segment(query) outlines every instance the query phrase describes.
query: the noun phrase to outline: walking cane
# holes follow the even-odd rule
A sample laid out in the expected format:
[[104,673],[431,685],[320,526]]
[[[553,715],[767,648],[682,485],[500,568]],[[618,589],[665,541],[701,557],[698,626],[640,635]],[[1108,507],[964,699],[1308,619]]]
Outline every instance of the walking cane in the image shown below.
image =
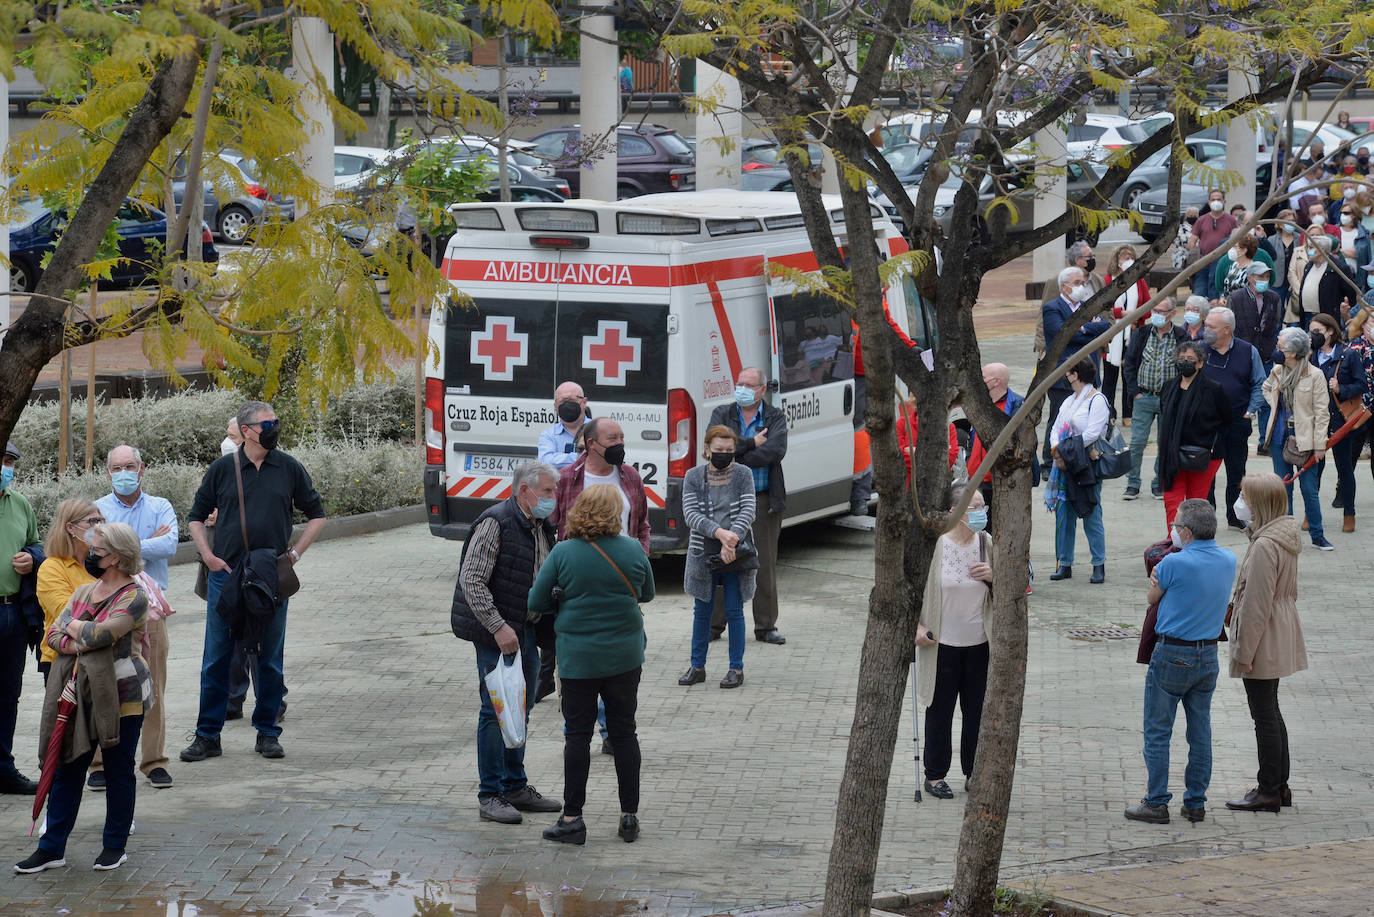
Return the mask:
[[919,710],[917,701],[916,669],[914,659],[910,669],[910,681],[912,689],[912,700],[913,742],[916,777],[915,802],[919,804],[922,800],[921,783],[922,773],[919,743]]

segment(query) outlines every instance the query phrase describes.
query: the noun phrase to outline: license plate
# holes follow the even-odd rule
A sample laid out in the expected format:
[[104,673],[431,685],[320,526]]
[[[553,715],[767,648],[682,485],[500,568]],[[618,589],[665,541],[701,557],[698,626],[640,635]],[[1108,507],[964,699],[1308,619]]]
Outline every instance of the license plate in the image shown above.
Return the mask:
[[475,454],[466,454],[464,462],[464,471],[471,473],[484,473],[504,476],[512,474],[515,468],[532,459],[527,456]]

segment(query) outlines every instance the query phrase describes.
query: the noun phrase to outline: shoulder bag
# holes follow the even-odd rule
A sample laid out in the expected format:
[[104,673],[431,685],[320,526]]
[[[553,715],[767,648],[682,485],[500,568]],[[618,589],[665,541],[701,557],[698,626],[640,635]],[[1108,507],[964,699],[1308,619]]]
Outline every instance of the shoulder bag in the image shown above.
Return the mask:
[[[277,594],[280,599],[287,599],[299,592],[300,584],[289,551],[279,554],[276,559],[277,575]],[[234,465],[238,500],[239,516],[245,556],[249,551],[249,544],[244,503],[245,499],[240,465],[235,455]]]
[[1117,429],[1114,421],[1110,421],[1101,438],[1091,445],[1089,456],[1093,460],[1097,476],[1101,480],[1117,478],[1127,473],[1131,466],[1131,458],[1129,446]]
[[588,544],[596,550],[612,567],[621,578],[635,603],[638,608],[639,596],[628,578],[618,566],[602,548],[593,541],[588,540]]

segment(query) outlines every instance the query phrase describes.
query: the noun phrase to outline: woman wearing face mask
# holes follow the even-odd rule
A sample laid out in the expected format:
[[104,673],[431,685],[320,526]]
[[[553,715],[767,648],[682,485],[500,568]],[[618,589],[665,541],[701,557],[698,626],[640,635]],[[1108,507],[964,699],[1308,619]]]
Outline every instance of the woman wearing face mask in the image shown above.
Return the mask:
[[[1312,347],[1309,332],[1298,328],[1285,328],[1280,332],[1277,356],[1284,358],[1275,364],[1262,389],[1271,411],[1266,439],[1270,444],[1270,454],[1274,472],[1282,478],[1297,469],[1284,455],[1284,445],[1291,440],[1290,451],[1296,450],[1299,457],[1311,453],[1319,463],[1325,456],[1329,413],[1327,409],[1329,392],[1324,374],[1307,360]],[[1318,476],[1310,471],[1297,477],[1306,513],[1306,522],[1313,545],[1322,551],[1335,550],[1323,535]],[[1286,486],[1290,513],[1292,509],[1292,483]]]
[[1285,208],[1277,214],[1278,224],[1275,231],[1261,241],[1260,248],[1270,255],[1274,268],[1271,280],[1271,289],[1279,296],[1280,310],[1286,304],[1289,292],[1289,272],[1296,249],[1300,244],[1295,211]]
[[1246,272],[1250,264],[1257,260],[1266,264],[1273,270],[1273,259],[1267,252],[1260,249],[1258,240],[1255,236],[1246,234],[1228,250],[1228,254],[1216,263],[1214,278],[1218,294],[1213,305],[1222,305],[1231,292],[1244,286],[1246,282]]
[[135,795],[134,758],[145,711],[152,698],[152,680],[141,653],[148,600],[133,578],[142,567],[139,538],[131,527],[118,523],[97,523],[83,534],[89,546],[82,565],[95,581],[77,588],[59,618],[47,630],[45,642],[58,653],[50,674],[41,723],[39,748],[47,748],[63,690],[75,672],[77,705],[67,722],[63,753],[47,803],[47,828],[35,853],[15,865],[16,872],[29,873],[65,866],[65,844],[74,826],[84,788],[87,768],[98,746],[103,752],[107,779],[106,814],[102,851],[93,864],[96,870],[113,870],[126,861],[125,848],[134,817]]
[[[46,559],[39,568],[36,580],[36,594],[45,616],[45,632],[61,614],[77,588],[94,582],[95,578],[85,570],[84,562],[90,547],[82,538],[92,527],[105,521],[97,507],[91,501],[75,498],[63,501],[57,508],[44,545]],[[57,656],[57,651],[45,642],[41,645],[39,668],[46,684],[50,669]]]
[[1186,341],[1178,346],[1175,364],[1177,375],[1165,385],[1161,393],[1160,431],[1158,440],[1160,485],[1164,492],[1166,529],[1172,524],[1180,504],[1186,499],[1206,499],[1223,458],[1225,432],[1230,423],[1231,413],[1229,401],[1223,386],[1200,371],[1207,356],[1203,345],[1194,341]]
[[1184,303],[1183,320],[1183,328],[1188,339],[1201,341],[1204,329],[1204,318],[1210,307],[1208,300],[1200,295],[1194,294],[1187,297]]
[[[1105,354],[1102,391],[1114,413],[1118,381],[1121,377],[1121,366],[1132,335],[1138,330],[1144,328],[1145,319],[1141,318],[1133,326],[1111,340]],[[1150,290],[1143,275],[1114,300],[1113,319],[1119,319],[1150,299]],[[1130,269],[1135,263],[1136,253],[1131,245],[1122,245],[1113,250],[1103,282],[1109,286],[1116,276]],[[1128,384],[1122,384],[1121,413],[1122,427],[1129,427],[1132,416],[1133,393]]]
[[[1365,405],[1374,410],[1374,321],[1370,320],[1374,303],[1374,263],[1366,266],[1366,276],[1370,278],[1370,305],[1353,318],[1350,324],[1350,351],[1355,354],[1360,366],[1359,378],[1363,386],[1361,393]],[[1351,432],[1347,438],[1351,440],[1351,453],[1356,463],[1371,435],[1370,424],[1366,423]],[[1371,452],[1370,463],[1371,476],[1374,476],[1374,452]]]
[[[1057,570],[1049,577],[1053,582],[1071,578],[1077,527],[1081,517],[1089,545],[1094,570],[1089,582],[1096,585],[1105,582],[1105,532],[1102,521],[1101,480],[1096,480],[1091,484],[1074,484],[1079,473],[1059,455],[1061,443],[1071,439],[1081,440],[1082,451],[1091,450],[1106,431],[1110,419],[1106,400],[1095,387],[1096,373],[1092,360],[1083,360],[1066,373],[1065,379],[1070,383],[1072,394],[1062,405],[1051,427],[1050,438],[1051,453],[1054,466],[1046,492],[1046,504],[1056,515],[1056,548]],[[1069,493],[1066,478],[1074,485],[1074,493]],[[1078,452],[1080,443],[1073,443],[1073,452]]]
[[1339,238],[1336,244],[1349,272],[1353,277],[1358,266],[1369,261],[1371,252],[1370,237],[1368,231],[1360,224],[1357,211],[1353,201],[1344,201],[1340,210],[1338,228]]
[[728,426],[716,425],[706,431],[704,456],[710,464],[693,466],[684,477],[682,496],[683,518],[691,532],[684,574],[684,591],[694,598],[694,616],[689,667],[679,679],[679,685],[688,686],[704,682],[715,593],[718,586],[722,589],[728,632],[728,669],[719,687],[736,688],[743,684],[743,657],[746,640],[744,603],[753,597],[759,560],[750,541],[755,512],[754,484],[751,469],[734,461],[737,439]]
[[[1327,434],[1333,433],[1346,423],[1339,402],[1360,398],[1365,392],[1365,379],[1360,355],[1342,342],[1339,324],[1327,314],[1318,314],[1310,321],[1309,332],[1312,350],[1309,362],[1320,369],[1327,382],[1330,421]],[[1354,474],[1354,464],[1358,454],[1353,451],[1354,442],[1347,436],[1331,447],[1338,481],[1336,498],[1332,507],[1344,509],[1342,532],[1350,533],[1355,531],[1354,501],[1356,489]],[[1323,459],[1314,470],[1319,484],[1327,463]]]
[[1230,810],[1279,812],[1282,806],[1292,806],[1288,736],[1278,700],[1279,680],[1307,668],[1304,640],[1296,606],[1298,561],[1302,539],[1294,518],[1289,515],[1284,487],[1278,475],[1262,472],[1245,476],[1234,511],[1248,526],[1250,544],[1239,568],[1229,617],[1229,676],[1242,679],[1255,730],[1259,763],[1256,788],[1242,798],[1225,803]]
[[[989,657],[988,626],[991,613],[991,585],[993,578],[991,540],[986,532],[987,512],[982,495],[975,488],[968,509],[954,528],[937,539],[926,584],[917,635],[916,682],[917,706],[925,708],[924,792],[943,800],[955,795],[945,780],[952,760],[952,722],[956,701],[961,711],[960,762],[967,792],[976,763],[977,742],[985,693]],[[949,497],[951,506],[962,499],[965,485],[952,487]]]
[[[565,729],[564,768],[565,781],[563,815],[542,833],[546,840],[582,845],[587,838],[582,815],[590,762],[590,745],[598,713],[598,699],[604,701],[606,724],[614,758],[621,811],[618,834],[627,844],[637,839],[641,754],[636,731],[637,696],[646,645],[643,613],[638,605],[653,600],[656,585],[646,553],[635,539],[621,535],[623,495],[613,483],[587,486],[574,501],[567,520],[567,539],[556,544],[540,567],[527,599],[530,611],[555,614],[556,651]],[[563,591],[555,600],[555,586]]]

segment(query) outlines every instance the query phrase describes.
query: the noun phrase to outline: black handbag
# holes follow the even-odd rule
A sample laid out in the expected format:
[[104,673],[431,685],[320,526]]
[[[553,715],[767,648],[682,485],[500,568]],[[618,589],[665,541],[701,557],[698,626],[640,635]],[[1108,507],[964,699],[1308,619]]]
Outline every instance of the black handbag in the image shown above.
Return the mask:
[[1186,445],[1180,446],[1178,461],[1180,470],[1194,472],[1202,472],[1207,470],[1212,459],[1212,450],[1207,447]]
[[747,540],[741,540],[735,547],[735,560],[729,563],[723,561],[721,555],[721,542],[716,539],[707,539],[706,552],[705,556],[707,567],[710,572],[741,572],[755,570],[759,568],[759,561],[756,550]]

